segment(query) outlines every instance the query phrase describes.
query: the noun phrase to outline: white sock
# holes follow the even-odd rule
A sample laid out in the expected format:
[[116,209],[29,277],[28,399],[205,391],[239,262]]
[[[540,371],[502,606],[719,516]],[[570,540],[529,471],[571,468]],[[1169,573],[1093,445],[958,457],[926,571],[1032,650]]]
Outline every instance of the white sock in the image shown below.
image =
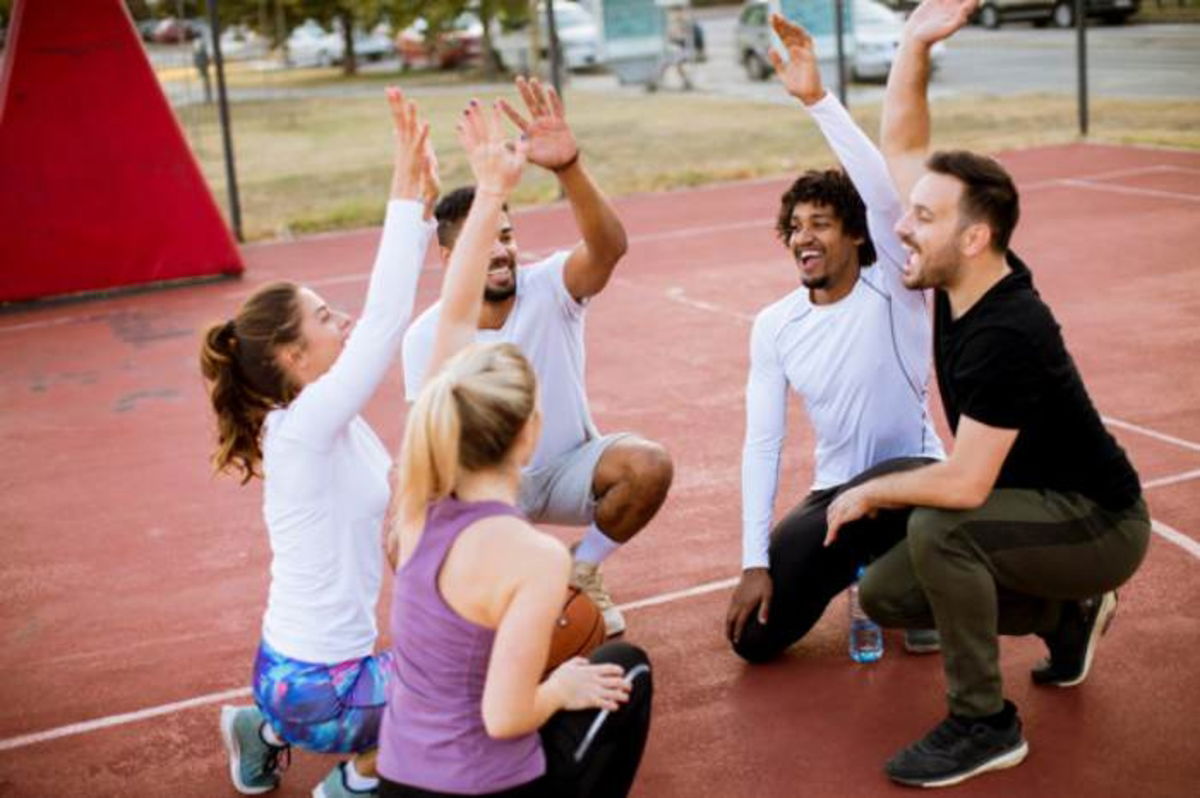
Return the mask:
[[260,738],[269,745],[276,747],[282,747],[287,745],[276,733],[270,725],[264,721],[260,727]]
[[378,778],[365,776],[361,775],[356,769],[353,760],[347,760],[344,764],[344,774],[346,785],[350,790],[357,792],[367,792],[375,790],[379,787],[379,782]]
[[620,548],[621,544],[613,540],[603,533],[593,522],[588,528],[574,553],[574,557],[576,561],[594,564],[599,564]]

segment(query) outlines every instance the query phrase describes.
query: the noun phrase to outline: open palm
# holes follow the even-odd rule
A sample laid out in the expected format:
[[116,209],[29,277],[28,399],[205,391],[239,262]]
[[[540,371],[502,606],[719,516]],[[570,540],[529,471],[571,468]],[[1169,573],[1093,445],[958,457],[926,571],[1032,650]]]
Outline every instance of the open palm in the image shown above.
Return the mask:
[[769,52],[769,57],[781,82],[789,93],[807,104],[812,104],[820,100],[824,93],[822,82],[812,38],[804,28],[787,20],[778,14],[772,14],[771,24],[788,54],[786,62],[778,52],[773,49]]
[[905,33],[919,41],[931,45],[948,37],[965,25],[976,8],[980,0],[924,0],[909,17],[905,25]]
[[516,85],[530,115],[530,120],[524,117],[504,100],[500,100],[500,107],[514,124],[520,129],[528,144],[528,161],[549,170],[557,170],[571,163],[578,155],[578,145],[566,120],[562,101],[552,87],[544,87],[538,79],[517,78]]

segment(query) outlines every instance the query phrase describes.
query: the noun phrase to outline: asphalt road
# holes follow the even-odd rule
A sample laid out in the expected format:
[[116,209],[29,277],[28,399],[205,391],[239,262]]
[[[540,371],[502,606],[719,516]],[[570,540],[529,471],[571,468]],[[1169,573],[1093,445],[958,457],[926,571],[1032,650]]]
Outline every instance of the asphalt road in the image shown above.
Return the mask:
[[[1075,31],[1035,27],[1027,24],[1013,24],[997,30],[968,27],[948,41],[940,68],[930,90],[939,95],[984,93],[1002,95],[1032,92],[1075,92],[1077,80]],[[1093,26],[1088,29],[1089,88],[1095,97],[1200,99],[1200,25],[1143,25]],[[694,66],[695,83],[704,91],[785,102],[778,84],[773,79],[762,84],[749,80],[738,63],[734,37],[737,8],[724,8],[705,13],[701,20],[706,36],[709,62]],[[849,99],[867,102],[879,99],[881,86],[853,85]]]

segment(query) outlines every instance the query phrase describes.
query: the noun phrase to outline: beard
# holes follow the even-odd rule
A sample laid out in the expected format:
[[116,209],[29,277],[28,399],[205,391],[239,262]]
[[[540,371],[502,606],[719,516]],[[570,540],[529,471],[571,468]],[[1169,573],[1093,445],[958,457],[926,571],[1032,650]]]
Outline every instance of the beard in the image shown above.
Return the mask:
[[484,301],[490,303],[498,303],[503,302],[515,295],[517,291],[517,286],[515,270],[515,265],[509,261],[494,261],[489,266],[489,270],[498,266],[502,265],[509,270],[510,277],[510,281],[508,285],[503,287],[495,288],[485,283],[484,296]]
[[801,284],[806,288],[812,290],[818,290],[827,288],[830,282],[829,275],[820,275],[818,276],[801,276]]
[[[944,289],[952,282],[961,265],[961,256],[957,249],[957,244],[953,240],[947,242],[937,249],[925,255],[920,249],[912,250],[918,255],[923,255],[918,270],[904,276],[903,281],[906,287],[913,290],[936,289]],[[903,243],[910,247],[914,247],[914,241],[902,238]]]

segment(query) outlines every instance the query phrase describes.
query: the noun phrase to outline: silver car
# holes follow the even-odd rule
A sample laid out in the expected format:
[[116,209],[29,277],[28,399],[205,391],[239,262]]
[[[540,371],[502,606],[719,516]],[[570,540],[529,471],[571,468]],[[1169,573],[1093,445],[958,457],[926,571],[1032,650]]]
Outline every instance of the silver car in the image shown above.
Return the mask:
[[[903,27],[903,17],[875,0],[850,0],[853,4],[854,32],[846,41],[846,55],[852,76],[861,80],[880,80],[886,78],[898,47]],[[736,50],[738,59],[752,80],[766,80],[774,73],[767,56],[772,43],[769,25],[770,8],[767,0],[749,0],[742,7],[736,27]],[[931,53],[932,65],[935,70],[945,46],[940,42]],[[823,51],[818,47],[818,58],[831,59],[836,53]]]

